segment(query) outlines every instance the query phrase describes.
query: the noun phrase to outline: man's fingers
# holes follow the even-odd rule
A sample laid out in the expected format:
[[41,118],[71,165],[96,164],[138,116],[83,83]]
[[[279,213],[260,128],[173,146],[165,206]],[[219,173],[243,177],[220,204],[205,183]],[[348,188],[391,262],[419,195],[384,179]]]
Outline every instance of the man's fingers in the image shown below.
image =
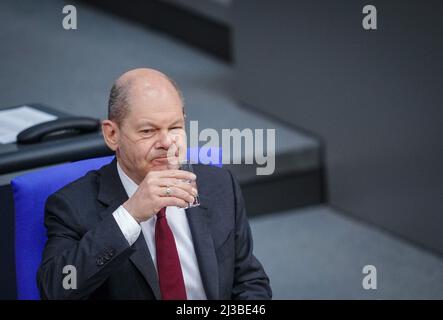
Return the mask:
[[191,194],[195,196],[198,194],[197,191],[195,182],[189,183],[181,179],[171,178],[160,178],[157,183],[161,187],[171,187],[171,186],[180,188]]
[[158,171],[158,177],[164,177],[181,179],[186,180],[196,180],[196,176],[194,173],[182,170],[165,170],[161,171]]
[[189,202],[185,201],[182,199],[176,197],[170,196],[172,197],[161,197],[159,200],[160,207],[176,206],[177,207],[184,208],[188,206],[189,204]]
[[[194,196],[190,193],[178,187],[171,186],[169,187],[161,187],[160,188],[159,196],[162,197],[174,197],[179,198],[186,202],[193,202],[194,200]],[[170,194],[169,192],[169,196],[166,191],[167,189],[168,188],[169,188]]]

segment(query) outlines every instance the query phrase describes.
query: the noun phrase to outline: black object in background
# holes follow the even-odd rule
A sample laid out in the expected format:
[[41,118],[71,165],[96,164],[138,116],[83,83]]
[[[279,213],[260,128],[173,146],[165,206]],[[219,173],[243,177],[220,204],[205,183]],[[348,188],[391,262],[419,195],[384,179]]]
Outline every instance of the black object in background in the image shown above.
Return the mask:
[[38,124],[24,130],[17,135],[17,144],[28,144],[63,138],[72,136],[76,136],[87,133],[97,132],[100,127],[100,120],[88,117],[67,117]]

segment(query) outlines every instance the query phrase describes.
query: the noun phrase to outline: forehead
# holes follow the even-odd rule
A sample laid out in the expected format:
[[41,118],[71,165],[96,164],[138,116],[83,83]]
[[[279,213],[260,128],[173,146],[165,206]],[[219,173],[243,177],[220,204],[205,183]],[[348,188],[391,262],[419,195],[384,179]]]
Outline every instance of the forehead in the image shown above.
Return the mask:
[[180,124],[184,124],[184,118],[183,111],[181,103],[180,104],[170,105],[151,105],[149,104],[145,105],[141,104],[133,105],[129,107],[129,111],[125,122],[131,127],[136,128],[144,126],[156,127],[160,127]]
[[129,125],[135,128],[146,127],[144,126],[153,127],[159,127],[175,125],[184,125],[184,117],[182,112],[179,113],[174,111],[166,112],[152,113],[136,116],[138,117],[129,117],[128,122]]
[[183,106],[181,98],[175,89],[171,85],[157,86],[153,86],[145,83],[141,85],[132,87],[129,92],[128,101],[129,105],[128,120],[134,124],[148,121],[161,124],[175,121],[183,119]]

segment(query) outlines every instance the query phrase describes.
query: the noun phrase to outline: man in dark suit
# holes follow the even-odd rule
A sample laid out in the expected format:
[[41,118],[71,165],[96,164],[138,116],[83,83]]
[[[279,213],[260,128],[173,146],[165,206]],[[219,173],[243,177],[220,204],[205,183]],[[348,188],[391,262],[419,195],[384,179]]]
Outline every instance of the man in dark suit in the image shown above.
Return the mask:
[[[176,85],[164,74],[152,69],[135,69],[124,74],[115,83],[111,90],[108,119],[103,121],[102,130],[106,143],[117,155],[110,164],[89,173],[50,196],[46,202],[45,221],[48,237],[37,279],[42,298],[53,299],[271,299],[269,280],[259,262],[253,255],[251,234],[239,185],[229,171],[211,166],[194,165],[194,173],[178,169],[172,160],[181,158],[186,147],[184,125],[183,99]],[[75,286],[64,286],[64,266],[74,266],[76,273]],[[188,208],[188,204],[194,202],[198,192],[200,206]]]

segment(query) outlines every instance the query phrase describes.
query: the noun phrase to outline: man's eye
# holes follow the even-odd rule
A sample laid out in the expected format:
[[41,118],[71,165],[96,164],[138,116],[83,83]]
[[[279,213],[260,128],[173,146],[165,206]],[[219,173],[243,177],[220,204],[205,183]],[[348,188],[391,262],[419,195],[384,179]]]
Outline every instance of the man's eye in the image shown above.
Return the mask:
[[153,129],[144,129],[140,131],[144,134],[152,134],[156,131]]

